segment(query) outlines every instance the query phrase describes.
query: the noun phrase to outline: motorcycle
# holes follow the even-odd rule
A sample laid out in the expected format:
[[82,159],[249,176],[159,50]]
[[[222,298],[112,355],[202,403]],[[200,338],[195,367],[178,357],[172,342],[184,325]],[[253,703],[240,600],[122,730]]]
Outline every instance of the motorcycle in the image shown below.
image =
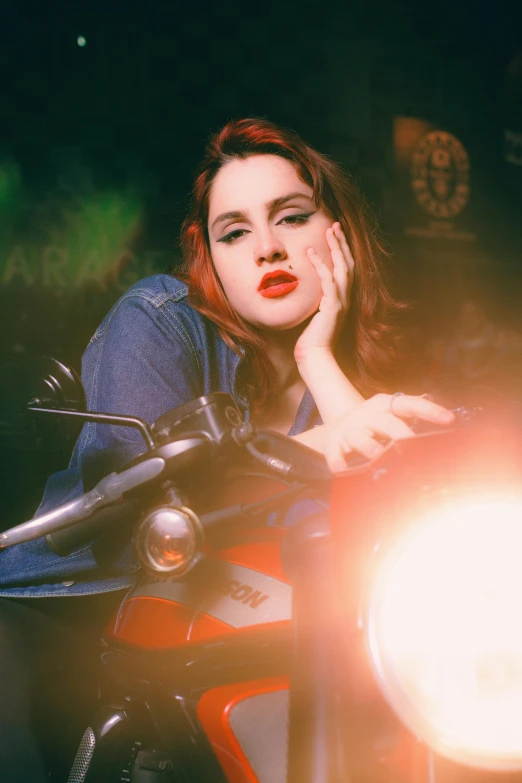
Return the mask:
[[[355,456],[345,473],[333,479],[322,457],[293,440],[245,422],[232,397],[222,393],[207,395],[166,413],[150,427],[140,419],[85,411],[81,383],[70,369],[51,359],[41,366],[38,391],[26,382],[27,400],[10,413],[10,438],[29,433],[36,443],[55,435],[56,421],[92,421],[136,428],[143,434],[144,452],[119,472],[110,474],[79,498],[0,534],[0,548],[45,535],[53,551],[66,555],[124,520],[124,535],[130,530],[141,572],[99,641],[99,706],[86,727],[68,778],[68,783],[194,783],[207,780],[224,783],[447,783],[522,779],[522,632],[516,621],[521,580],[519,564],[522,452],[518,425],[508,416],[491,419],[475,408],[457,409],[457,424],[450,430],[419,430],[415,438],[389,444],[381,458],[370,461]],[[313,504],[293,528],[276,523],[295,503]]]

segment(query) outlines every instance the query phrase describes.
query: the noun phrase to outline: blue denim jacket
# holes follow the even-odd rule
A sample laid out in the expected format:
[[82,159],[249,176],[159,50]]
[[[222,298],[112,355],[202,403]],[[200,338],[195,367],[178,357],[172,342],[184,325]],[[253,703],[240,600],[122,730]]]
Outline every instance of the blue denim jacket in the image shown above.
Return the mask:
[[[228,347],[219,334],[215,324],[190,306],[186,284],[168,275],[154,275],[133,285],[112,308],[91,339],[82,360],[82,378],[86,393],[88,409],[103,412],[139,416],[150,424],[164,413],[199,396],[217,391],[230,392],[248,417],[248,405],[236,383],[241,358]],[[129,587],[136,581],[138,569],[130,544],[108,551],[95,543],[80,549],[65,557],[54,555],[42,538],[0,551],[0,596],[23,597],[41,597],[100,593]],[[136,430],[115,426],[86,423],[73,450],[69,468],[49,477],[38,515],[69,501],[91,487],[106,474],[119,468],[144,450],[143,438]],[[298,434],[321,422],[310,393],[306,390],[289,435]],[[299,512],[294,506],[292,517]]]

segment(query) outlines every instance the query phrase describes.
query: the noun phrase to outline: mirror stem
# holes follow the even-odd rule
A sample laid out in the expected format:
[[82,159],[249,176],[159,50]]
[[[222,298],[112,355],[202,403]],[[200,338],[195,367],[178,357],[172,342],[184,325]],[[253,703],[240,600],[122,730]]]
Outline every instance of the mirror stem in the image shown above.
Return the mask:
[[143,420],[137,417],[131,417],[113,414],[106,414],[94,412],[81,412],[69,409],[56,409],[39,407],[41,401],[35,397],[28,405],[28,410],[32,412],[45,413],[73,417],[86,421],[92,421],[98,423],[104,423],[122,426],[134,427],[139,430],[146,443],[148,452],[154,450],[156,446],[151,430],[147,423]]

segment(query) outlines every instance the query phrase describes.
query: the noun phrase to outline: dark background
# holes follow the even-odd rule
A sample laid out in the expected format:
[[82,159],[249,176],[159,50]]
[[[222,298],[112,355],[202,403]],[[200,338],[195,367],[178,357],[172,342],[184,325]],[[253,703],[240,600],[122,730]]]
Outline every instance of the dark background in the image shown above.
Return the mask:
[[[111,304],[133,280],[156,271],[171,271],[179,260],[177,238],[194,170],[208,135],[232,117],[256,115],[291,126],[313,144],[354,171],[379,218],[394,259],[397,292],[413,301],[409,325],[421,346],[435,337],[450,333],[459,302],[469,296],[479,297],[494,320],[522,331],[519,302],[521,292],[522,150],[508,148],[505,140],[522,133],[522,57],[522,4],[369,2],[321,3],[308,0],[254,3],[171,0],[37,0],[30,2],[2,0],[0,7],[0,362],[45,352],[77,367],[88,339]],[[471,168],[471,197],[458,221],[473,240],[411,237],[406,227],[428,219],[414,202],[406,174],[397,164],[393,121],[401,117],[416,118],[456,136],[468,151]],[[59,464],[64,455],[23,458],[1,450],[6,463],[4,490],[6,515],[28,514],[41,487],[42,475]],[[32,489],[20,488],[21,469]]]

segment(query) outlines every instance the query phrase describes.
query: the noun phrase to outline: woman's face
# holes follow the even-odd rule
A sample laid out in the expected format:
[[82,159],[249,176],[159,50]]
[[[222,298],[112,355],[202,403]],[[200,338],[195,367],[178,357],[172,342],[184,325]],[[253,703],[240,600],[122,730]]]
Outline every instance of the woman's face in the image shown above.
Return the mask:
[[322,295],[321,285],[317,274],[306,254],[311,246],[332,269],[332,263],[325,233],[334,220],[324,210],[316,208],[311,187],[301,181],[292,163],[276,155],[255,155],[242,160],[236,159],[224,165],[215,177],[210,193],[208,229],[211,253],[215,268],[230,304],[243,319],[259,329],[286,330],[300,325],[317,311]]

